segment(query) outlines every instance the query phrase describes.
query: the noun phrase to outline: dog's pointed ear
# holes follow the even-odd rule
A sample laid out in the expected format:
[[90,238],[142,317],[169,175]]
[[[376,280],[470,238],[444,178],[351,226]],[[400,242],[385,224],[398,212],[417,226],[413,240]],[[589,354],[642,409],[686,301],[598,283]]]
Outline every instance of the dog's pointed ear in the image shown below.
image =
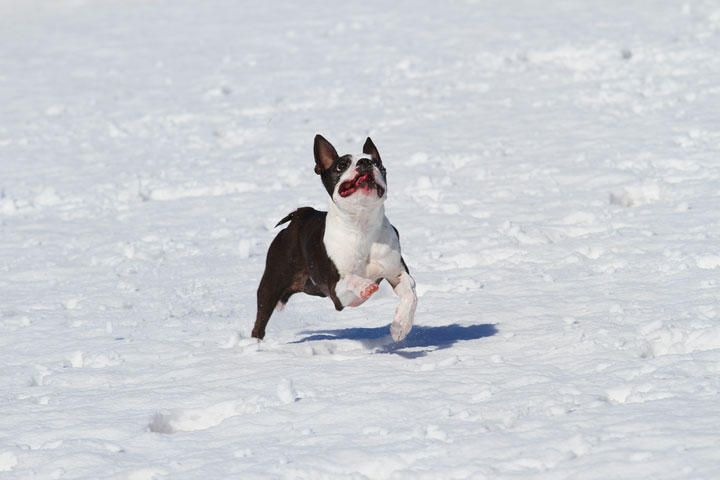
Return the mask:
[[314,155],[316,163],[315,170],[315,174],[320,174],[332,167],[332,166],[338,158],[338,154],[332,144],[326,140],[322,135],[316,134],[314,141]]
[[376,158],[381,161],[381,158],[377,149],[370,137],[368,137],[363,147],[363,153],[366,154],[370,155],[375,158]]

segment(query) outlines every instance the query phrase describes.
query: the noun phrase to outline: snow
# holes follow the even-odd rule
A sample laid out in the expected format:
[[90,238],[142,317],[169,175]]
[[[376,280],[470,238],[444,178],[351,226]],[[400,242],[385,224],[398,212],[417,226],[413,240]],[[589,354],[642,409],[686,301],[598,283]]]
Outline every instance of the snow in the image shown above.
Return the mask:
[[[0,478],[137,479],[257,478],[488,479],[713,479],[720,478],[720,121],[720,9],[716,2],[552,2],[503,1],[295,2],[38,0],[31,2],[0,1],[0,326]],[[326,194],[313,170],[312,138],[321,132],[343,153],[357,153],[370,134],[388,167],[387,215],[400,232],[404,256],[416,280],[419,300],[415,327],[404,342],[392,343],[388,329],[398,300],[386,284],[362,307],[337,313],[327,299],[296,296],[270,320],[265,342],[249,338],[255,314],[255,292],[276,222],[299,205],[325,209]]]

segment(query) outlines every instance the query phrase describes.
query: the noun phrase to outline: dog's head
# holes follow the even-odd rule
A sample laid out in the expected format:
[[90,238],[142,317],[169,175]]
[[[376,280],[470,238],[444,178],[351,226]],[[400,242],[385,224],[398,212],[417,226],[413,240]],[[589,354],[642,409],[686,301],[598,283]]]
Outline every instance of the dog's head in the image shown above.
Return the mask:
[[372,140],[368,137],[364,145],[362,154],[338,156],[334,147],[321,135],[316,135],[314,142],[315,172],[321,176],[323,184],[334,202],[341,208],[355,206],[371,205],[384,202],[387,192],[386,172],[379,154]]

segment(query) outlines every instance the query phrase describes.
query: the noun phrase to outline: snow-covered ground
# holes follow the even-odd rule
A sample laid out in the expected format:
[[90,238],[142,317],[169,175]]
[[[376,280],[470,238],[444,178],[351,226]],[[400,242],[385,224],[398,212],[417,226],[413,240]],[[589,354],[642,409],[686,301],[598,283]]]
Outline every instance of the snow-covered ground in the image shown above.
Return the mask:
[[[457,1],[339,2],[0,0],[0,478],[352,479],[716,479],[720,477],[720,6],[716,1]],[[255,313],[255,293],[276,221],[300,205],[324,208],[328,198],[313,170],[312,138],[321,132],[344,153],[357,152],[370,134],[388,166],[388,216],[401,232],[403,253],[418,284],[417,325],[405,341],[394,345],[387,334],[397,300],[386,285],[364,306],[336,313],[329,300],[297,295],[270,322],[265,342],[249,339]]]

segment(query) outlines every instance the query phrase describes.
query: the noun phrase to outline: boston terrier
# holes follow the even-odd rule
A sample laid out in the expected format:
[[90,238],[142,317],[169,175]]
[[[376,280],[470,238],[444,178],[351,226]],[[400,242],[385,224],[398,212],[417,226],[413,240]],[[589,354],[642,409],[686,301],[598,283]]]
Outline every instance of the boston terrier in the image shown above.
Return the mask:
[[400,299],[390,330],[393,339],[400,342],[411,330],[417,303],[415,284],[401,254],[398,233],[385,216],[384,203],[387,196],[386,170],[377,149],[370,138],[365,141],[362,154],[339,156],[333,146],[319,134],[314,140],[315,173],[319,175],[330,198],[328,212],[318,211],[310,207],[299,208],[282,219],[276,226],[290,222],[273,240],[268,250],[265,269],[257,293],[257,314],[252,336],[263,340],[268,322],[274,308],[281,310],[293,294],[301,292],[311,295],[330,298],[339,312],[346,307],[358,307],[378,290],[379,283],[386,278]]

